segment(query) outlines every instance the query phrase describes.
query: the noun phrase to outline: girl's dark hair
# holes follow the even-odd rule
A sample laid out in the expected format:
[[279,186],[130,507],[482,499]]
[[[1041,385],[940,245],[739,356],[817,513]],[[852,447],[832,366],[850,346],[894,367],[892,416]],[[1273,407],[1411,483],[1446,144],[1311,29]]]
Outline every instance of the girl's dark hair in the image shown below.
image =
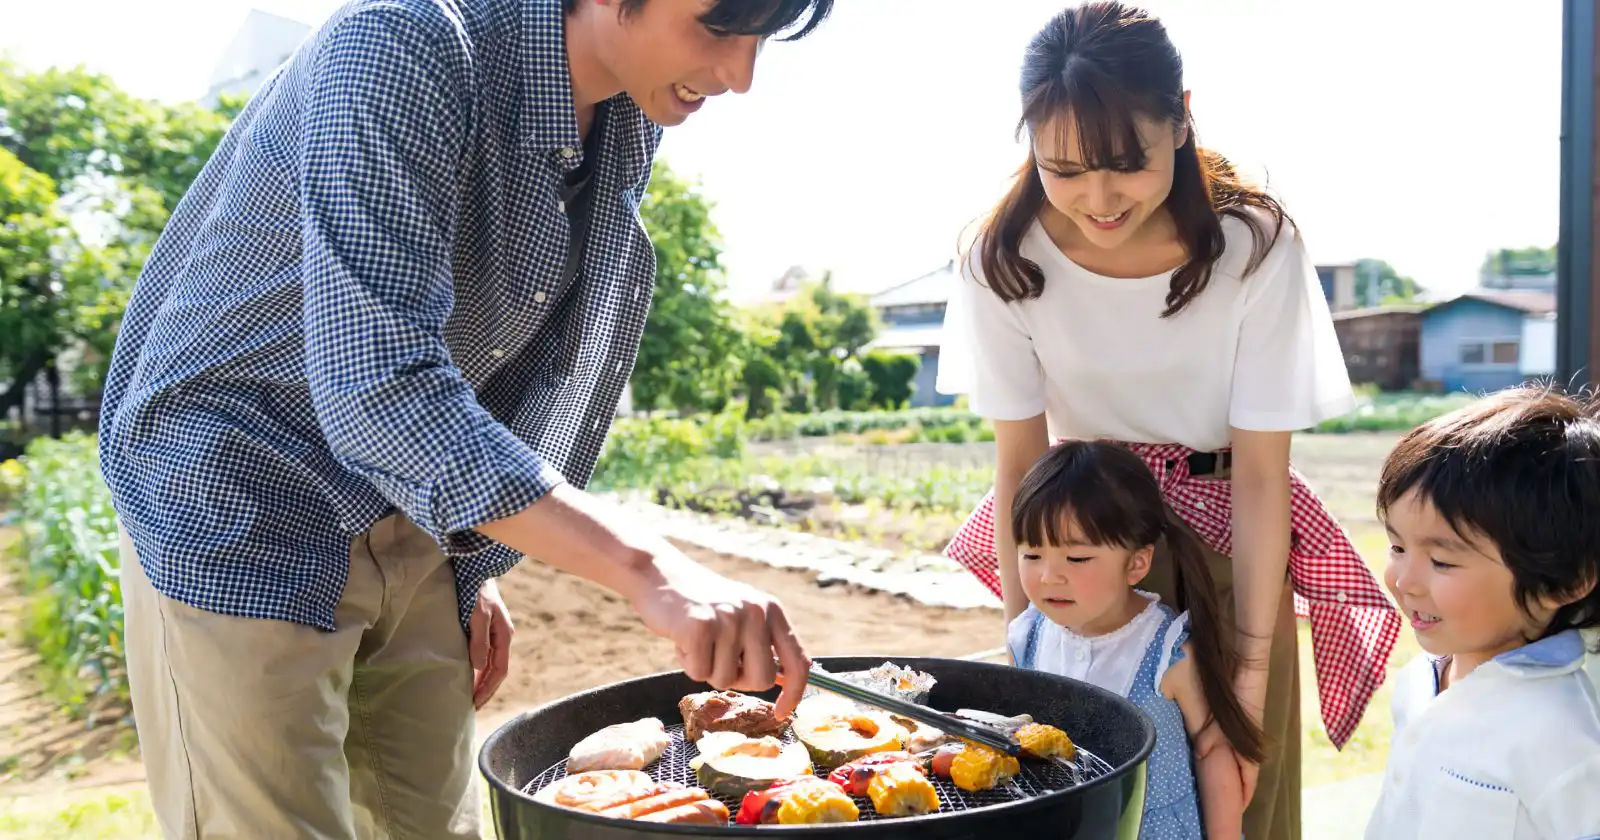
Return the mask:
[[1175,567],[1178,609],[1189,611],[1190,642],[1204,695],[1221,730],[1241,758],[1259,763],[1265,755],[1265,736],[1230,686],[1238,660],[1228,638],[1204,551],[1195,538],[1172,520],[1155,478],[1140,457],[1123,447],[1110,442],[1068,441],[1048,449],[1021,481],[1012,508],[1012,533],[1018,545],[1046,546],[1064,543],[1067,523],[1073,523],[1082,537],[1094,545],[1117,546],[1131,551],[1154,545],[1165,536]]
[[[1052,120],[1070,114],[1078,135],[1083,168],[1140,171],[1149,164],[1135,122],[1140,116],[1187,128],[1185,143],[1175,152],[1173,185],[1165,203],[1189,259],[1173,275],[1162,318],[1176,314],[1205,289],[1226,245],[1221,217],[1234,216],[1249,225],[1255,247],[1243,273],[1247,276],[1261,264],[1289,218],[1277,200],[1244,182],[1226,158],[1198,147],[1195,127],[1185,105],[1181,58],[1160,21],[1141,9],[1118,2],[1090,2],[1061,11],[1029,42],[1020,79],[1023,112],[1017,131],[1035,133]],[[981,223],[978,244],[981,268],[995,294],[1007,302],[1039,296],[1045,278],[1038,265],[1020,254],[1021,241],[1047,200],[1032,143],[1008,193]],[[1065,120],[1057,120],[1058,130],[1066,136]],[[1272,220],[1269,233],[1261,216]]]
[[1583,597],[1557,610],[1540,638],[1571,629],[1600,628],[1600,483],[1600,427],[1593,400],[1581,401],[1547,387],[1531,385],[1503,390],[1416,428],[1398,443],[1387,458],[1380,477],[1377,504],[1380,517],[1413,489],[1467,542],[1486,540],[1496,548],[1513,578],[1514,596],[1526,615],[1535,599]]
[[[798,40],[813,31],[830,13],[834,0],[718,0],[699,19],[702,24],[715,27],[735,35],[751,35],[770,36],[790,29],[805,16],[805,22],[798,30],[780,39],[787,41]],[[635,14],[648,0],[621,0],[620,11],[624,16]],[[574,13],[579,0],[562,0],[563,10],[566,14]]]

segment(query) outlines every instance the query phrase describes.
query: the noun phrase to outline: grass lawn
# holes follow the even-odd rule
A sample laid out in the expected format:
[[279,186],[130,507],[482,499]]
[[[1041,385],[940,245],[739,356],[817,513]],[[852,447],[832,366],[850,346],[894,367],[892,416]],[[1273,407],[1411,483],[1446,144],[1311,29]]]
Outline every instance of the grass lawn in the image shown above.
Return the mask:
[[[1402,629],[1388,665],[1390,677],[1373,696],[1360,725],[1342,752],[1335,749],[1323,729],[1318,706],[1309,624],[1299,622],[1299,648],[1302,678],[1302,721],[1304,728],[1303,786],[1309,787],[1382,771],[1386,761],[1393,728],[1389,709],[1393,674],[1422,651],[1409,627]],[[1375,573],[1381,575],[1388,542],[1386,534],[1380,529],[1370,527],[1351,531],[1357,546]]]
[[147,791],[142,784],[111,789],[88,789],[70,792],[0,799],[0,836],[17,840],[54,840],[65,837],[80,838],[84,840],[142,840],[147,837],[159,840],[160,834],[149,804]]

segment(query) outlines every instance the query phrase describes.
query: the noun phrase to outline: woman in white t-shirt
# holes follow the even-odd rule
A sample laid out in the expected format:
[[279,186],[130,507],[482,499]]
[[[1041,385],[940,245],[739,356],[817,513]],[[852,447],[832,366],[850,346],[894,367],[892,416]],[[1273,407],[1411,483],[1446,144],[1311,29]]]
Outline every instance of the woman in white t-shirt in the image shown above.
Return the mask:
[[[1003,598],[1008,624],[1028,606],[1018,580],[1016,548],[1003,528],[996,547],[993,510],[1009,511],[1020,478],[1055,439],[1112,439],[1137,451],[1156,474],[1176,520],[1212,548],[1212,576],[1224,597],[1231,588],[1241,666],[1233,684],[1245,707],[1263,723],[1269,746],[1266,762],[1244,769],[1246,837],[1291,840],[1300,836],[1299,679],[1293,605],[1311,619],[1323,720],[1335,745],[1345,744],[1379,683],[1400,626],[1399,616],[1347,537],[1289,465],[1290,434],[1352,410],[1354,399],[1321,285],[1298,231],[1276,200],[1244,183],[1222,157],[1197,147],[1179,56],[1160,22],[1141,10],[1118,3],[1096,2],[1066,9],[1036,34],[1025,55],[1020,88],[1030,153],[1012,188],[983,224],[963,263],[963,280],[949,305],[940,362],[939,391],[967,395],[972,410],[994,421],[997,446],[996,486],[946,549]],[[1179,611],[1169,560],[1160,549],[1146,585]],[[1217,740],[1209,732],[1196,741],[1201,752]]]

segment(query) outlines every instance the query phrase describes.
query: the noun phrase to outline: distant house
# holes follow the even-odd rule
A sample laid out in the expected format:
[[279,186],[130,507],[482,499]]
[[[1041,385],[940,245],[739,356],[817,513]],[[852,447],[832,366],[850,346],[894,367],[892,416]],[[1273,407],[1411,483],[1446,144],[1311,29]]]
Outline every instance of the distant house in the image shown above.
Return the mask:
[[1487,392],[1515,385],[1534,377],[1551,375],[1555,369],[1555,295],[1543,291],[1479,289],[1435,305],[1421,312],[1421,347],[1420,358],[1422,378],[1438,383],[1447,391]]
[[1333,321],[1351,381],[1356,384],[1373,384],[1384,390],[1404,390],[1414,387],[1420,376],[1421,305],[1392,305],[1342,311],[1333,314]]
[[917,355],[921,362],[910,404],[917,407],[950,405],[956,397],[938,393],[935,388],[946,306],[957,281],[953,261],[935,270],[879,292],[869,299],[869,303],[879,314],[884,326],[879,335],[866,349],[904,352]]
[[312,27],[304,23],[253,8],[216,64],[206,91],[199,101],[204,106],[214,108],[224,93],[252,96],[270,75],[289,58],[311,32]]
[[1356,266],[1352,263],[1339,263],[1315,266],[1322,288],[1324,296],[1332,312],[1350,311],[1356,309]]

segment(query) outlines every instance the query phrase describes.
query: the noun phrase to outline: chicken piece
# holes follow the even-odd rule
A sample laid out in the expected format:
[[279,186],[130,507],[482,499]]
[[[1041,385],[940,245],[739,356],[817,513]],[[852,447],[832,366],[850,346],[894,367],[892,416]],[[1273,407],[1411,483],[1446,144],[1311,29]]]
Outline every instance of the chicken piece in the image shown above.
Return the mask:
[[640,770],[659,759],[671,742],[662,722],[656,718],[645,718],[636,721],[608,726],[591,734],[578,742],[570,751],[566,771],[573,774],[597,770]]
[[706,732],[734,732],[753,738],[781,735],[787,722],[777,718],[774,705],[759,698],[732,691],[710,691],[685,696],[680,700],[679,710],[683,717],[686,741],[697,742]]

